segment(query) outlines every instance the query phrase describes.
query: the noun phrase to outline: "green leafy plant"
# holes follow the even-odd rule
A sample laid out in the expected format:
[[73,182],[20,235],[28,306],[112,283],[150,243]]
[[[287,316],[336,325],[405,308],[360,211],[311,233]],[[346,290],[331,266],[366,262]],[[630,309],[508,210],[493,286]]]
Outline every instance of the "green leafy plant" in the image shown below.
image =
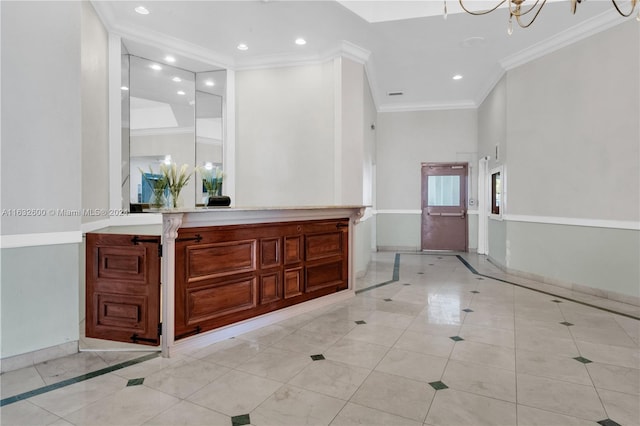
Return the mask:
[[203,183],[207,192],[210,196],[215,195],[219,195],[221,191],[223,180],[224,174],[220,169],[216,168],[217,169],[205,169],[201,172],[203,179]]
[[147,183],[152,190],[152,198],[150,201],[150,205],[153,207],[163,207],[164,205],[165,192],[168,186],[168,182],[164,174],[161,174],[160,177],[155,177],[159,175],[155,173],[150,166],[149,168],[149,175],[153,175],[154,178],[149,178],[146,172],[139,168],[142,177]]
[[180,192],[185,185],[187,185],[191,177],[196,170],[195,169],[188,173],[189,166],[187,164],[183,164],[179,170],[175,163],[168,165],[162,163],[160,167],[166,181],[172,198],[172,205],[175,209],[178,204],[178,200]]

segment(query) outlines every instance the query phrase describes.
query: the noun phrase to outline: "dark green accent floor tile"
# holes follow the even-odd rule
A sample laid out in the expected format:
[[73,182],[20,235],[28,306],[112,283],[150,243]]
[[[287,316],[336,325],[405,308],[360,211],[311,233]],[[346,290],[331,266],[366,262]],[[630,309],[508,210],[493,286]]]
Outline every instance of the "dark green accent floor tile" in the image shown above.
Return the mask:
[[441,390],[448,389],[448,386],[446,385],[441,381],[438,381],[434,382],[430,382],[429,385],[430,385],[436,390]]
[[142,385],[144,381],[144,378],[138,378],[134,379],[131,379],[127,382],[127,386],[133,386]]
[[389,298],[388,298],[384,299],[383,300],[387,302],[389,302],[393,300]]
[[476,294],[480,293],[481,292],[474,290],[469,292]]
[[249,414],[242,414],[244,415],[239,415],[231,417],[232,425],[233,426],[239,426],[248,425],[251,423]]
[[572,358],[584,364],[592,363],[592,361],[588,359],[581,356],[577,357]]
[[485,279],[481,277],[477,277],[476,280],[483,280]]
[[571,326],[575,325],[571,323],[564,321],[566,322],[560,322],[560,324],[567,326]]
[[367,323],[363,320],[359,320],[354,322],[357,323],[355,324],[362,325]]
[[468,309],[463,309],[463,311],[468,313],[470,312],[474,312],[473,310],[466,308]]
[[621,426],[621,425],[614,421],[610,419],[607,419],[599,421],[597,423],[603,426]]
[[408,283],[405,283],[402,285],[406,286],[410,286],[412,284]]
[[423,272],[417,272],[417,274],[421,275],[425,273]]
[[550,301],[553,301],[551,302],[558,303],[562,303],[562,301],[560,300],[555,299]]
[[449,338],[457,342],[459,341],[463,341],[464,339],[459,336],[453,336]]
[[437,259],[443,259],[443,257],[437,257]]
[[427,264],[430,266],[434,266],[434,264]]
[[315,355],[311,355],[312,360],[315,361],[321,360],[325,360],[325,357],[321,354],[317,354]]

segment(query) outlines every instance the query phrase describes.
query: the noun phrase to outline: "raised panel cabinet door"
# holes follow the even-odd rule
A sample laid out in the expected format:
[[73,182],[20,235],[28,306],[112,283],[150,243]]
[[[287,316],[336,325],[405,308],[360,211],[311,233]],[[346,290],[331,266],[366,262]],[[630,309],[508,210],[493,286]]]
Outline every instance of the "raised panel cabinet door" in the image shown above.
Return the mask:
[[85,332],[87,337],[116,341],[152,345],[156,346],[160,344],[159,335],[160,311],[160,277],[159,236],[145,236],[86,233],[86,323]]

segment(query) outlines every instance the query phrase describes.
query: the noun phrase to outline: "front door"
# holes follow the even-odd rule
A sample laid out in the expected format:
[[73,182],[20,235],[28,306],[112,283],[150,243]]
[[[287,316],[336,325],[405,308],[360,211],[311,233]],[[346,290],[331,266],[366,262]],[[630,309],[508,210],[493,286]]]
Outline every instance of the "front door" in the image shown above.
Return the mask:
[[159,333],[160,315],[160,236],[123,235],[87,233],[86,238],[86,337],[151,345],[160,345]]
[[422,163],[422,250],[438,250],[467,251],[467,210],[466,206],[467,190],[467,173],[468,167],[467,163]]

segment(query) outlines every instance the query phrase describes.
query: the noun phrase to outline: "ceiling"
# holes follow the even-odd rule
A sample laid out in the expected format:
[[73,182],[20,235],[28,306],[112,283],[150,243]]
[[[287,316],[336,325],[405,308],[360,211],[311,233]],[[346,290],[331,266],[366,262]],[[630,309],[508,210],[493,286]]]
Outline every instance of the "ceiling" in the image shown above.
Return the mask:
[[[305,64],[329,59],[339,53],[365,63],[377,110],[384,111],[477,107],[506,70],[624,21],[615,11],[610,1],[596,0],[582,1],[575,16],[571,14],[568,0],[548,3],[534,24],[526,30],[516,26],[511,37],[507,33],[508,12],[504,8],[484,16],[473,16],[460,12],[456,0],[447,0],[448,18],[442,18],[443,0],[387,1],[309,1],[267,0],[245,1],[101,1],[91,2],[109,30],[122,37],[130,53],[158,61],[168,53],[178,58],[174,66],[198,72],[226,68],[238,70],[281,65]],[[138,5],[144,5],[151,13],[142,16],[133,10]],[[306,38],[307,44],[299,47],[293,41],[298,37]],[[466,0],[477,9],[476,3],[491,4],[495,2]],[[239,43],[246,43],[250,48],[244,52],[237,49]],[[402,96],[388,96],[388,92],[403,92]],[[464,77],[456,82],[451,78],[458,73]]]

